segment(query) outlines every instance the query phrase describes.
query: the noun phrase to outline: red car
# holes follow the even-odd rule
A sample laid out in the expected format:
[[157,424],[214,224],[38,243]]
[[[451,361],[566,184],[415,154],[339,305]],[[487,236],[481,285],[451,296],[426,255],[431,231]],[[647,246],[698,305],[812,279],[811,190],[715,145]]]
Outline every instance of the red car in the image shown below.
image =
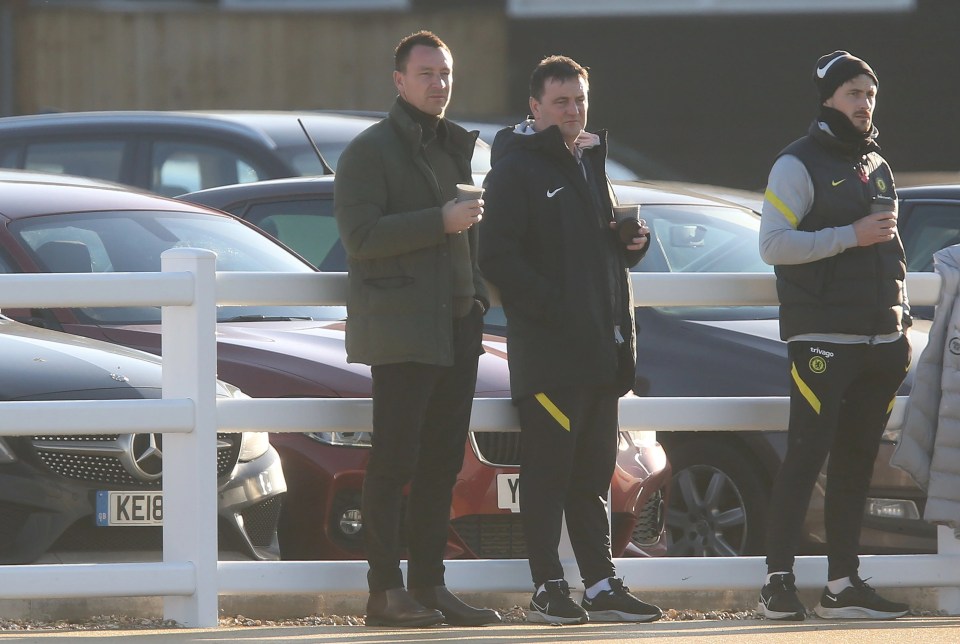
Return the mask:
[[[0,173],[0,188],[5,196],[0,208],[0,269],[9,272],[131,272],[160,270],[160,253],[171,247],[200,247],[218,252],[218,271],[313,272],[317,269],[274,239],[241,219],[194,204],[60,176],[9,171]],[[218,308],[218,377],[255,397],[370,397],[369,367],[345,362],[343,307],[315,306],[222,306]],[[288,491],[281,514],[279,533],[282,557],[320,559],[363,558],[359,498],[367,455],[367,434],[360,433],[275,434],[271,440],[280,454]],[[519,558],[525,553],[515,500],[519,433],[480,433],[471,437],[454,495],[448,557]],[[665,552],[663,507],[671,470],[658,443],[639,444],[624,432],[611,497],[614,554],[656,555]],[[160,353],[160,311],[159,307],[88,308],[3,311],[9,316],[41,326]],[[478,374],[477,397],[508,397],[508,373],[503,339],[488,335]]]

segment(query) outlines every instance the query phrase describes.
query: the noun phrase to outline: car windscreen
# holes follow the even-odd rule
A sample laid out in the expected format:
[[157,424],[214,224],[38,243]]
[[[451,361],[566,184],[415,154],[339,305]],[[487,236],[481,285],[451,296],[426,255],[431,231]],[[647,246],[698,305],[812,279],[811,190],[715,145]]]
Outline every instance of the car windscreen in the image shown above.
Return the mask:
[[[751,211],[734,207],[705,205],[642,205],[641,214],[651,231],[651,245],[644,259],[631,270],[638,272],[703,273],[770,273],[774,269],[762,261],[759,252],[759,217]],[[656,307],[662,313],[687,319],[710,320],[772,319],[777,317],[777,306],[746,306],[742,307]]]
[[[20,220],[10,225],[10,230],[18,240],[48,272],[148,272],[161,270],[160,255],[167,249],[181,247],[206,249],[217,253],[217,271],[281,272],[300,273],[313,272],[312,267],[265,235],[232,218],[205,214],[161,211],[111,211],[51,215]],[[344,318],[344,307],[313,306],[222,306],[217,309],[218,322],[296,319],[332,320]],[[78,314],[90,324],[147,324],[160,322],[160,307],[91,308],[79,309]]]

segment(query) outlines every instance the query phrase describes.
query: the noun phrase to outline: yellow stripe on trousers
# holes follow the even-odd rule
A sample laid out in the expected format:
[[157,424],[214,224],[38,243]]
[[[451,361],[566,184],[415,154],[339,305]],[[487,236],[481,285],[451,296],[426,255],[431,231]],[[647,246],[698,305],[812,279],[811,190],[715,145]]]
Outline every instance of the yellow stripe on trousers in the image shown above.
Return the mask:
[[566,431],[570,432],[570,423],[569,419],[548,397],[545,393],[539,393],[535,395],[536,399],[543,407]]
[[800,392],[818,415],[821,409],[821,403],[817,397],[807,384],[803,381],[798,372],[795,363],[791,363],[791,374],[794,381],[797,385]]

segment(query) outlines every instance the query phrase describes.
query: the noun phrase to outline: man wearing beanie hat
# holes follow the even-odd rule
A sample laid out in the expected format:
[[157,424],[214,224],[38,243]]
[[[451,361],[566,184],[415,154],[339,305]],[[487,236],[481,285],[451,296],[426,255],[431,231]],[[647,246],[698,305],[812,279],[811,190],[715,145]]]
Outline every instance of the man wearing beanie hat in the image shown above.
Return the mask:
[[878,86],[877,76],[866,62],[843,50],[819,58],[813,78],[821,100],[820,112],[805,135],[781,151],[770,172],[762,213],[759,248],[764,261],[775,266],[780,307],[780,333],[788,344],[791,384],[788,449],[772,490],[766,537],[767,580],[760,593],[759,610],[769,619],[804,620],[806,611],[798,596],[793,573],[794,558],[813,487],[829,453],[825,505],[828,565],[827,584],[814,611],[823,618],[892,619],[906,614],[909,606],[884,599],[859,577],[857,553],[864,507],[875,458],[894,398],[910,362],[910,345],[905,332],[911,323],[904,283],[906,271],[903,247],[897,231],[896,195],[892,173],[875,142],[878,132],[872,121]]

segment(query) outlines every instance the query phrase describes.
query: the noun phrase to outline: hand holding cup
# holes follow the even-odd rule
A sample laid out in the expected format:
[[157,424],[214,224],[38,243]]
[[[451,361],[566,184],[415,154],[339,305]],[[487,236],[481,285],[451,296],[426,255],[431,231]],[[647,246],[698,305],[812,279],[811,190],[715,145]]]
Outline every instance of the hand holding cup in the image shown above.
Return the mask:
[[645,223],[639,216],[640,208],[640,204],[622,204],[613,207],[614,215],[615,225],[622,242],[627,245],[632,245],[635,238],[641,236],[641,230]]
[[892,198],[884,196],[878,196],[871,199],[870,210],[868,215],[854,222],[853,227],[857,240],[858,246],[868,246],[893,240],[897,233],[897,222],[896,203]]
[[442,213],[445,233],[461,233],[480,221],[483,213],[483,203],[481,199],[483,192],[483,188],[469,184],[457,184],[457,197],[443,206]]

